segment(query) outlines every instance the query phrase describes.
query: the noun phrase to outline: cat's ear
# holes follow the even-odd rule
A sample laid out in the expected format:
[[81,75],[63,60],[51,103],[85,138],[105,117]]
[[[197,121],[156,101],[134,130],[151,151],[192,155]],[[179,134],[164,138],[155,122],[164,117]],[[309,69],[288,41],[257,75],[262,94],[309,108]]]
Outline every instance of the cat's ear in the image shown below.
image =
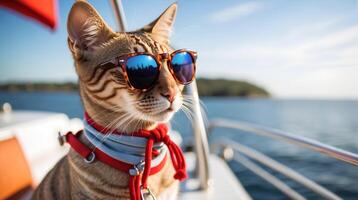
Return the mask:
[[169,39],[171,34],[177,11],[177,7],[178,7],[176,3],[173,3],[155,20],[151,23],[141,29],[141,31],[150,32],[155,40],[162,43],[169,43]]
[[95,9],[88,3],[84,1],[76,1],[72,7],[68,16],[67,26],[69,41],[70,49],[75,53],[75,49],[82,51],[92,51],[95,47],[100,45],[105,42],[114,37],[114,33],[105,22]]

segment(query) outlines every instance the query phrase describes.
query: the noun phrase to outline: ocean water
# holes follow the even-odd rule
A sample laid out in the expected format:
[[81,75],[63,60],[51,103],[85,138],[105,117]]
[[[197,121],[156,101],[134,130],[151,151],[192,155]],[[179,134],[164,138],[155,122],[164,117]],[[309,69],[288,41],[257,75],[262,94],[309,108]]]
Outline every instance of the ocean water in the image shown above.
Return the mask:
[[[358,101],[290,100],[263,99],[251,100],[236,98],[203,98],[202,100],[209,120],[218,117],[255,123],[315,139],[334,146],[358,153]],[[334,192],[345,199],[358,199],[358,168],[325,156],[318,153],[268,138],[247,133],[224,129],[215,129],[210,140],[221,137],[226,137],[258,150],[263,153],[294,169]],[[15,110],[39,110],[61,112],[65,113],[72,117],[82,117],[83,111],[78,94],[73,92],[0,92],[0,103],[10,102]],[[289,199],[276,189],[238,163],[229,161],[229,165],[254,199],[271,200]],[[185,144],[190,144],[192,137],[190,123],[182,112],[178,112],[172,122],[172,126],[182,134]],[[314,193],[274,172],[272,173],[286,182],[290,186],[308,199],[322,199]]]

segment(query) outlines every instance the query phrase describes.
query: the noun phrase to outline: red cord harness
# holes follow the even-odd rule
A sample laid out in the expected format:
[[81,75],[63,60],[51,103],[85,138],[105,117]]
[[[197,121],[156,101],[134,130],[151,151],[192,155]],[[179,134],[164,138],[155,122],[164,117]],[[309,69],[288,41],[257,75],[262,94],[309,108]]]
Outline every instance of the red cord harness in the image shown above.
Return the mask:
[[163,142],[168,148],[173,166],[176,171],[174,178],[182,181],[187,177],[185,160],[183,154],[183,153],[178,145],[172,141],[167,133],[169,128],[164,124],[159,124],[154,130],[142,130],[129,134],[111,130],[105,128],[95,122],[85,112],[85,120],[97,130],[101,130],[103,134],[110,132],[113,134],[124,135],[124,134],[139,137],[147,138],[146,150],[144,160],[144,167],[143,172],[135,165],[129,164],[113,158],[108,155],[104,152],[97,148],[91,149],[81,142],[78,138],[82,133],[84,131],[80,131],[75,135],[70,132],[63,136],[73,149],[83,157],[87,163],[89,163],[96,159],[118,170],[126,172],[130,174],[129,186],[131,198],[133,200],[141,200],[141,190],[144,189],[148,190],[147,183],[148,176],[155,174],[163,168],[167,160],[167,156],[162,160],[160,164],[154,167],[151,167],[152,156],[156,156],[159,152],[153,151],[153,144],[157,142]]

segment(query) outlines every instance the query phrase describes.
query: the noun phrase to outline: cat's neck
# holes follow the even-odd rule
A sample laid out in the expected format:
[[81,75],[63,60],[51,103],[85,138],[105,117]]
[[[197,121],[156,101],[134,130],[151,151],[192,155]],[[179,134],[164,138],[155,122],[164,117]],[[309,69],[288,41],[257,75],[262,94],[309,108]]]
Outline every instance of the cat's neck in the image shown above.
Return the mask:
[[[109,129],[116,130],[123,133],[127,133],[129,134],[135,132],[139,130],[151,130],[155,128],[158,124],[159,123],[147,121],[134,119],[127,119],[125,120],[126,117],[122,117],[126,114],[123,112],[118,112],[120,111],[115,112],[102,107],[96,104],[95,105],[87,106],[86,111],[90,118],[103,127],[105,127]],[[119,122],[122,121],[122,123]]]
[[107,128],[110,130],[116,130],[122,133],[127,133],[129,134],[135,132],[139,130],[149,130],[154,129],[157,125],[158,123],[140,120],[132,119],[127,120],[120,124],[118,119],[122,117],[125,114],[120,112],[116,112],[106,113],[101,115],[96,112],[90,111],[91,110],[90,108],[87,112],[88,114],[95,122],[103,127]]

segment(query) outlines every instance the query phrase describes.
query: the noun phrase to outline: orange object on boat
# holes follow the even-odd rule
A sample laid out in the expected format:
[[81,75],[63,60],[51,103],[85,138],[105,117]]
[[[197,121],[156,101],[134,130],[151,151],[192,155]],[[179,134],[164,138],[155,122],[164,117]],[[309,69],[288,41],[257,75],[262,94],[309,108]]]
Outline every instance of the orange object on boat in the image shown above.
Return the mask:
[[53,30],[56,28],[58,20],[57,13],[57,0],[0,0],[0,6],[6,7],[18,12],[28,17],[36,20],[49,27]]
[[24,154],[18,141],[15,136],[8,139],[0,141],[0,169],[1,173],[0,180],[0,199],[7,199],[13,197],[16,199],[22,199],[14,197],[26,196],[30,196],[32,188],[32,178],[30,170]]

